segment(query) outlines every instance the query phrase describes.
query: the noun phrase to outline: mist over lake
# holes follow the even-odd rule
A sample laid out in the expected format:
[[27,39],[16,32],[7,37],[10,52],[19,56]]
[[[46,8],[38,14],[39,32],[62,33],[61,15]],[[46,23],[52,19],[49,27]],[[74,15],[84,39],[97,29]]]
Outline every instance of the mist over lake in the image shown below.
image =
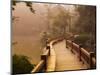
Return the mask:
[[[28,56],[32,63],[37,64],[40,59],[40,55],[42,52],[41,45],[40,41],[41,33],[46,30],[46,21],[45,23],[46,18],[44,14],[46,12],[42,9],[45,9],[42,7],[44,6],[40,4],[40,6],[37,2],[37,4],[34,4],[35,14],[31,13],[29,9],[27,8],[29,7],[26,7],[25,3],[17,3],[16,7],[14,8],[17,10],[12,11],[12,15],[16,17],[17,17],[13,23],[12,24],[12,41],[14,42],[18,42],[14,45],[12,45],[12,53],[15,54]],[[42,10],[44,11],[41,11]]]

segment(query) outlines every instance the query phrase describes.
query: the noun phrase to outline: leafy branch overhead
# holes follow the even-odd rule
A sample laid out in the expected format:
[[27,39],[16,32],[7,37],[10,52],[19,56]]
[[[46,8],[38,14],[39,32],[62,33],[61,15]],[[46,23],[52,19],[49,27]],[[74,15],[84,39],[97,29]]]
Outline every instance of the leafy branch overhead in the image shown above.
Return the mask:
[[18,73],[22,74],[26,73],[30,73],[30,72],[34,67],[34,65],[29,62],[31,61],[29,61],[27,56],[21,55],[15,55],[17,54],[13,55],[13,62],[12,60],[13,64],[13,74],[20,74]]
[[[35,13],[35,11],[33,7],[32,6],[32,2],[30,2],[24,1],[24,2],[29,9],[32,13]],[[12,0],[12,10],[16,10],[15,9],[16,4],[21,2],[22,1]]]

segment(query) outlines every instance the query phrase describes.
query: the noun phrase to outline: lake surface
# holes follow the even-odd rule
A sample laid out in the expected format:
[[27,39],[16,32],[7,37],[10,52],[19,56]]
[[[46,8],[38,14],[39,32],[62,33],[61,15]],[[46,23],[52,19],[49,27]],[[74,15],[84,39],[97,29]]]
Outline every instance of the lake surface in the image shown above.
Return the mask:
[[40,11],[43,10],[44,10],[43,5],[42,5],[38,3],[34,4],[34,6],[35,14],[30,11],[28,7],[26,7],[25,3],[21,2],[23,3],[17,3],[16,7],[15,5],[15,9],[16,10],[12,11],[12,16],[19,17],[15,19],[12,24],[12,42],[18,42],[14,45],[12,45],[12,55],[15,54],[28,56],[30,61],[32,62],[30,63],[37,64],[39,62],[41,53],[42,53],[41,43],[40,41],[41,37],[41,33],[45,31],[46,29],[46,25],[47,27],[45,20],[46,22],[46,18],[44,14],[45,14],[45,11]]

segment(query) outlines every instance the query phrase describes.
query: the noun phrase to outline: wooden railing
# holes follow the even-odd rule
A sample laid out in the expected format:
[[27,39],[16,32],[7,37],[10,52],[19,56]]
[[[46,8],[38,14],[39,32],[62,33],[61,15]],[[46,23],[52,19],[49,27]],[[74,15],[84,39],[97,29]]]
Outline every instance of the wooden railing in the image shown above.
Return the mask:
[[[47,70],[47,61],[48,61],[48,57],[53,54],[50,54],[50,52],[52,50],[54,51],[52,45],[56,44],[59,41],[63,40],[62,38],[56,39],[56,40],[55,39],[50,40],[47,43],[46,49],[45,52],[41,55],[41,59],[40,62],[36,65],[36,67],[31,71],[31,73],[36,73],[36,72],[45,72]],[[53,64],[52,64],[53,66],[52,66],[52,71],[55,71],[55,66],[56,66],[56,59],[55,56],[53,56],[53,61],[51,60]],[[54,54],[53,55],[54,55]],[[50,70],[51,71],[51,70]]]
[[41,60],[40,61],[32,71],[31,73],[39,72],[46,71],[47,67],[47,62],[48,58],[50,55],[50,47],[48,46],[47,45],[46,50],[41,56]]
[[75,52],[78,54],[79,60],[85,62],[89,65],[89,69],[92,69],[96,67],[96,60],[94,56],[94,52],[89,52],[80,46],[76,44],[72,41],[68,40],[66,40],[66,47],[70,46],[71,48],[72,53],[76,53]]
[[[96,67],[96,60],[94,56],[94,52],[89,52],[80,46],[69,40],[66,40],[66,47],[69,46],[70,46],[72,53],[77,53],[78,55],[79,61],[83,61],[83,62],[88,64],[89,65],[89,69],[92,69]],[[36,66],[31,72],[31,73],[42,72],[46,72],[47,70],[47,65],[48,57],[51,56],[51,52],[50,51],[54,48],[51,46],[59,42],[60,41],[61,41],[65,38],[58,38],[60,39],[53,40],[48,42],[46,48],[45,52],[41,55],[41,60],[40,61]],[[53,66],[54,64],[52,71],[55,71],[56,63],[56,59],[57,58],[53,57],[55,61],[53,61]]]

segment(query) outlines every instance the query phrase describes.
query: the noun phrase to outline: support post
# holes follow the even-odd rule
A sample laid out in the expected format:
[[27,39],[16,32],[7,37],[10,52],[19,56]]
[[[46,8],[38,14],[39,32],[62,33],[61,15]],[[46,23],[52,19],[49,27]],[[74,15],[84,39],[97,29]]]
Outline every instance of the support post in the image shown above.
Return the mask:
[[47,56],[45,55],[41,55],[41,60],[44,60],[44,69],[46,72],[47,66]]
[[90,60],[89,61],[90,69],[94,69],[92,68],[94,67],[92,59],[94,55],[94,52],[90,52]]

